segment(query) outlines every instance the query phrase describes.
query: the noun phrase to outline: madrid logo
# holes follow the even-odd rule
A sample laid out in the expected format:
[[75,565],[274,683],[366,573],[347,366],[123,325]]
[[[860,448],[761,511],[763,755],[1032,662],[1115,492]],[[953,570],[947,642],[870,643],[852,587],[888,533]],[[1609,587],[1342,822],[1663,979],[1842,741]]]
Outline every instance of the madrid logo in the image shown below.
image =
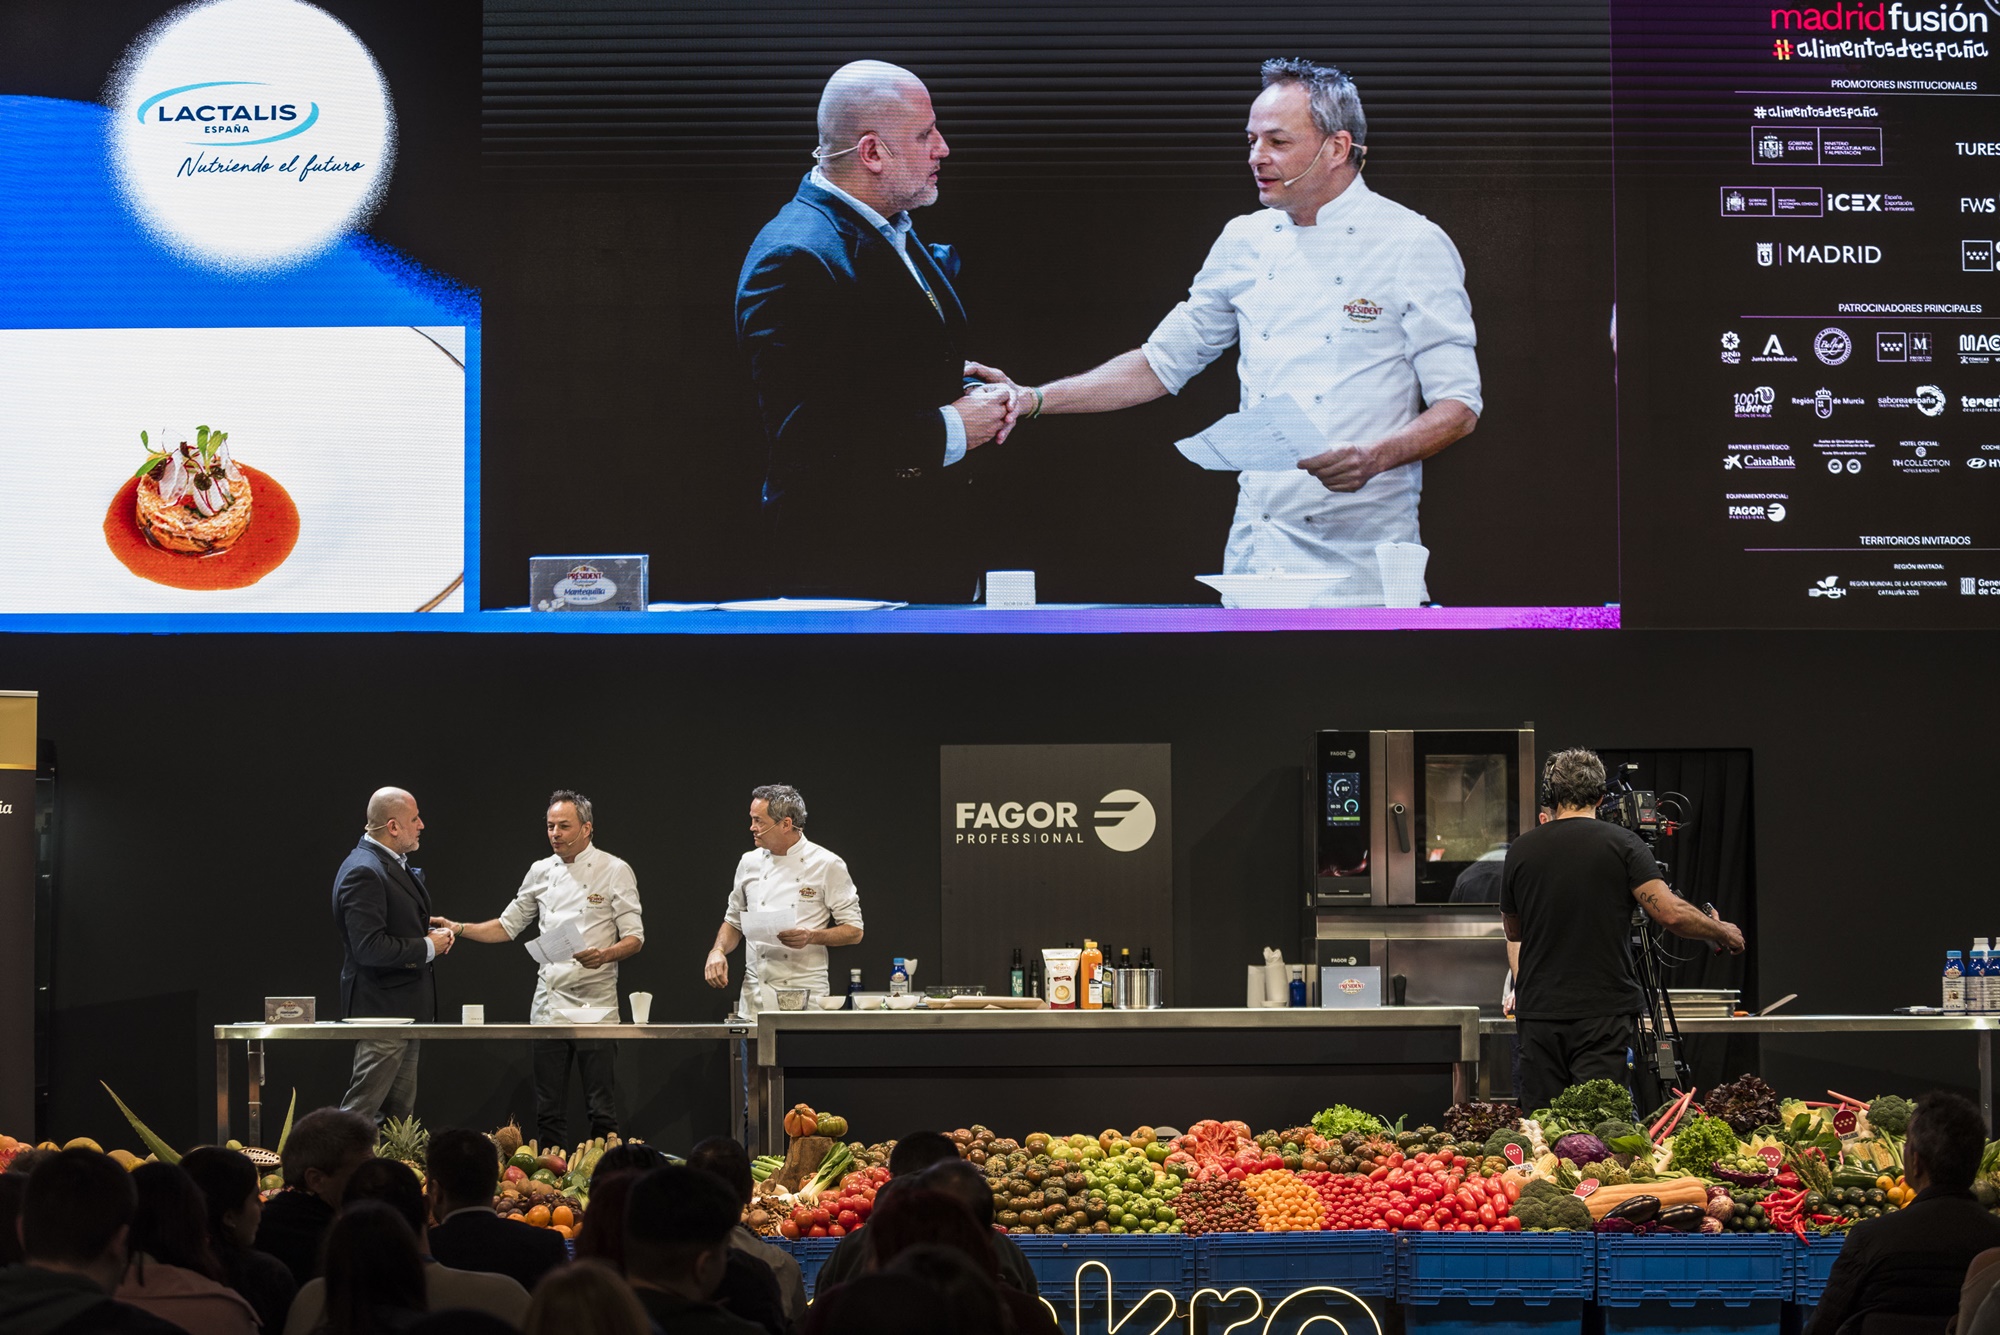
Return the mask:
[[1100,841],[1114,851],[1125,853],[1134,852],[1148,844],[1156,831],[1157,821],[1155,809],[1147,798],[1136,790],[1118,789],[1105,794],[1093,812],[1094,831]]
[[386,191],[395,152],[395,120],[387,85],[371,54],[343,24],[304,0],[213,0],[176,9],[135,40],[112,75],[106,98],[112,106],[108,150],[113,177],[129,212],[153,240],[185,262],[246,276],[283,270],[311,260],[366,223]]

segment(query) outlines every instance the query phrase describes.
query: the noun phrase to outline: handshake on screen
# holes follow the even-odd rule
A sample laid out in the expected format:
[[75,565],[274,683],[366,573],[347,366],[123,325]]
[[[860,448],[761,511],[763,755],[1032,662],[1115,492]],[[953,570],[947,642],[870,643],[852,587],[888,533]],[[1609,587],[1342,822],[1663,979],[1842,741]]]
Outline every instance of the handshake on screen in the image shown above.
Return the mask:
[[963,373],[966,379],[979,381],[950,405],[964,422],[967,450],[986,444],[1003,442],[1020,419],[1037,416],[1041,405],[1039,391],[1017,384],[1001,370],[973,361],[965,361]]

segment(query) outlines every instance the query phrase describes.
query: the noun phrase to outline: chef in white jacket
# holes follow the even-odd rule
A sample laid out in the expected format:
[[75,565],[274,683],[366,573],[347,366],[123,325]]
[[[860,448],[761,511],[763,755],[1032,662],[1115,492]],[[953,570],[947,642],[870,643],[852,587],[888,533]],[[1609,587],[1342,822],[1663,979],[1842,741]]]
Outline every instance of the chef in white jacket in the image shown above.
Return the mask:
[[[725,988],[729,981],[728,956],[739,943],[747,942],[739,1013],[749,1017],[774,1004],[777,987],[804,987],[814,998],[829,992],[828,947],[858,944],[864,937],[858,894],[843,859],[803,835],[807,811],[798,790],[782,784],[754,788],[750,808],[750,831],[755,847],[743,856],[736,868],[725,917],[706,960],[704,978],[712,987]],[[763,928],[775,928],[766,940]]]
[[[618,1018],[618,962],[639,953],[645,938],[635,875],[628,863],[594,846],[594,808],[589,798],[568,789],[552,793],[546,812],[546,832],[553,855],[532,864],[512,901],[499,917],[474,924],[433,917],[432,926],[448,926],[459,939],[491,943],[509,942],[538,921],[543,935],[556,925],[576,920],[584,943],[573,957],[540,964],[530,1014],[531,1024],[567,1024],[557,1009],[608,1007],[608,1022]],[[615,1042],[608,1039],[544,1039],[532,1043],[537,1105],[537,1138],[543,1145],[568,1146],[566,1109],[571,1065],[579,1070],[592,1137],[618,1131],[615,1104]]]
[[1264,89],[1252,106],[1246,127],[1248,159],[1264,209],[1228,222],[1189,290],[1142,346],[1079,376],[1016,392],[1027,396],[1024,415],[1109,411],[1173,394],[1232,345],[1237,346],[1241,410],[1289,394],[1328,445],[1284,471],[1239,473],[1239,500],[1224,554],[1225,574],[1345,572],[1336,602],[1379,606],[1385,601],[1375,547],[1386,542],[1418,542],[1422,462],[1473,430],[1482,407],[1473,324],[1461,260],[1450,238],[1430,220],[1373,192],[1362,179],[1366,122],[1352,81],[1340,71],[1295,58],[1264,62]]

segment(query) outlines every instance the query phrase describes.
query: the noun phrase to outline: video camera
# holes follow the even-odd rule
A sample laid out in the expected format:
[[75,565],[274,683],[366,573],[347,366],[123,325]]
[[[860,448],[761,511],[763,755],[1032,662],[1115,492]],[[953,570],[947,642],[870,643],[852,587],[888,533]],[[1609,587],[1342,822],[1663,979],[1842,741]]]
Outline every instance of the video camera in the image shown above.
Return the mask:
[[1673,836],[1684,821],[1685,799],[1675,792],[1662,795],[1652,791],[1634,789],[1625,774],[1638,770],[1637,763],[1626,763],[1608,777],[1606,794],[1601,798],[1596,809],[1596,818],[1625,828],[1654,845],[1660,838]]

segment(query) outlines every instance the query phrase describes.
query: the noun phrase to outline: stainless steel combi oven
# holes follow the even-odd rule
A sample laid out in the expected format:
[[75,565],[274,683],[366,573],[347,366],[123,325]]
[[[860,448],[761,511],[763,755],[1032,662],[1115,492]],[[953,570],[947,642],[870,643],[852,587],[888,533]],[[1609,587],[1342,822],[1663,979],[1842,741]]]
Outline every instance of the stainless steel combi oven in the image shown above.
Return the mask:
[[1411,1005],[1474,1005],[1498,1013],[1507,960],[1497,904],[1501,863],[1510,842],[1535,822],[1536,776],[1533,728],[1486,730],[1333,730],[1316,733],[1307,782],[1306,956],[1318,965],[1375,965],[1382,968],[1385,1001],[1396,1001],[1392,980],[1403,978],[1402,1000]]

